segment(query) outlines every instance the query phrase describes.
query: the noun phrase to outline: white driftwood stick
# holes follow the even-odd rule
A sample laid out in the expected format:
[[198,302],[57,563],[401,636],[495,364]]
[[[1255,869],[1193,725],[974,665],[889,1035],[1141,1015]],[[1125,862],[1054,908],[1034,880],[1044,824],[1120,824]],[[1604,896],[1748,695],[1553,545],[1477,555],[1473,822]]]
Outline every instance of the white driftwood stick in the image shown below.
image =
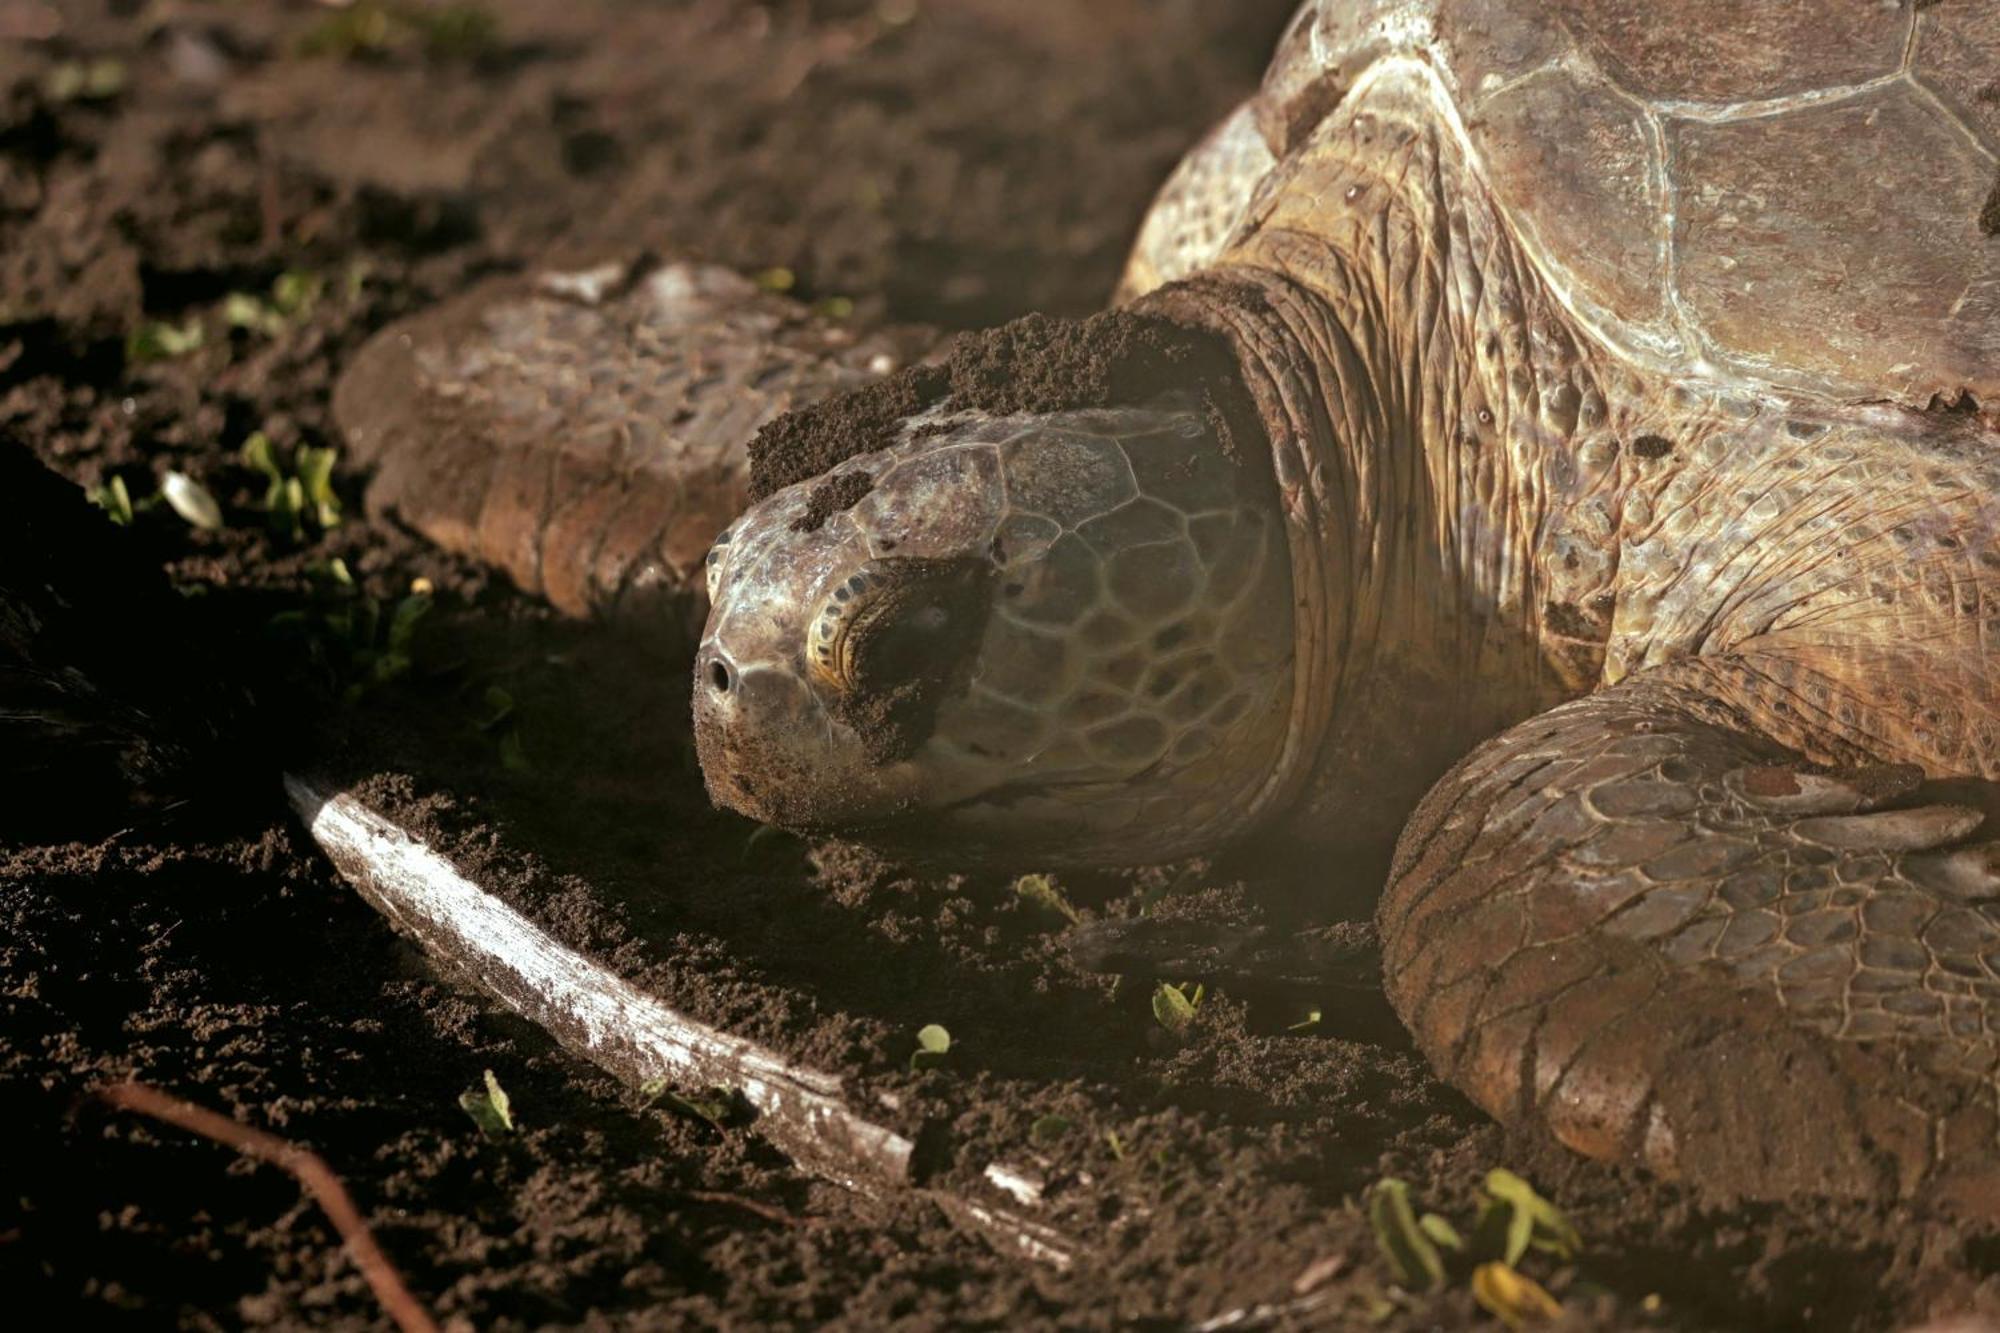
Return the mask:
[[[658,1078],[683,1087],[720,1086],[738,1090],[758,1113],[757,1129],[805,1169],[865,1193],[910,1185],[914,1141],[849,1109],[840,1078],[792,1063],[773,1051],[692,1020],[555,939],[507,904],[461,875],[448,859],[342,790],[286,774],[289,801],[336,868],[367,900],[436,958],[467,973],[501,1002],[551,1033],[558,1041],[634,1087]],[[1067,1239],[1041,1223],[940,1190],[924,1190],[949,1216],[1015,1253],[1064,1269],[1074,1253]],[[985,1173],[996,1185],[1026,1202],[1039,1202],[1039,1188],[1020,1172],[995,1163]]]
[[479,984],[510,1008],[550,1031],[561,1043],[635,1086],[658,1078],[685,1089],[718,1086],[739,1090],[758,1114],[758,1129],[803,1166],[855,1188],[908,1183],[913,1141],[853,1113],[842,1100],[840,1079],[793,1064],[773,1052],[685,1017],[554,938],[495,896],[463,877],[443,856],[345,793],[330,793],[307,781],[287,774],[287,794],[314,838],[346,878],[379,910],[433,955],[472,974]]
[[1231,1309],[1194,1325],[1190,1333],[1233,1333],[1292,1326],[1299,1320],[1328,1309],[1345,1298],[1343,1293],[1338,1287],[1323,1289],[1295,1299]]

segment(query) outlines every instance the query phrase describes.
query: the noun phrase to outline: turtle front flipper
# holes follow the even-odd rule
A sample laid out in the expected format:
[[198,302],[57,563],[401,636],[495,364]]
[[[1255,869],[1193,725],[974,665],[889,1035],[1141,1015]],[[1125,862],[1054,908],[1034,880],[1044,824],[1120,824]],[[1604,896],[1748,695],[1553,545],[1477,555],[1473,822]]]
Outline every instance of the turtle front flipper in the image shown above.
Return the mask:
[[1996,1144],[1996,1028],[2000,1028],[2000,843],[1973,842],[1992,783],[1957,783],[1946,801],[1909,766],[1833,769],[1806,764],[1708,686],[1743,670],[1745,662],[1703,660],[1655,669],[1520,725],[1479,748],[1431,791],[1402,837],[1379,917],[1388,996],[1436,1067],[1504,1123],[1540,1126],[1591,1157],[1631,1161],[1732,1194],[1768,1197],[1798,1193],[1944,1199],[1990,1216],[2000,1212],[2000,1144]]
[[677,262],[628,276],[614,269],[560,278],[498,280],[377,335],[347,370],[335,392],[335,415],[357,462],[375,469],[366,500],[446,548],[487,561],[569,614],[657,612],[656,601],[680,602],[699,624],[702,559],[711,540],[748,501],[748,440],[772,416],[872,378],[871,364],[883,350],[724,269]]

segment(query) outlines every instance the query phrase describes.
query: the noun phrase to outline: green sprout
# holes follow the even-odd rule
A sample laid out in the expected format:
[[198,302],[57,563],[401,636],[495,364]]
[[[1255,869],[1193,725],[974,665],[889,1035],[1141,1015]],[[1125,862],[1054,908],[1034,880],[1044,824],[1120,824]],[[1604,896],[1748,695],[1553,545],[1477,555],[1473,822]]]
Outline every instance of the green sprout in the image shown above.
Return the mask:
[[1183,1036],[1193,1023],[1204,997],[1204,986],[1199,983],[1194,983],[1192,991],[1187,990],[1187,983],[1175,984],[1159,983],[1152,994],[1152,1013],[1161,1026],[1176,1037]]
[[686,1095],[674,1091],[667,1079],[660,1078],[647,1081],[641,1087],[642,1109],[658,1104],[683,1116],[707,1124],[716,1130],[723,1130],[740,1117],[743,1107],[742,1097],[735,1090],[719,1087],[710,1087],[700,1092]]
[[1069,902],[1056,882],[1047,874],[1027,874],[1014,881],[1013,888],[1017,898],[1022,902],[1073,924],[1081,924],[1082,917],[1075,907]]
[[1405,1182],[1391,1177],[1378,1182],[1368,1195],[1368,1214],[1378,1245],[1400,1284],[1411,1292],[1426,1293],[1444,1286],[1450,1273],[1469,1277],[1475,1299],[1512,1330],[1558,1318],[1562,1308],[1542,1286],[1517,1270],[1521,1261],[1533,1252],[1563,1264],[1574,1262],[1582,1250],[1581,1238],[1562,1212],[1513,1172],[1497,1167],[1483,1181],[1481,1212],[1469,1235],[1465,1235],[1439,1213],[1416,1213]]
[[297,541],[303,538],[306,519],[311,518],[321,530],[328,530],[340,523],[341,507],[331,481],[337,454],[335,448],[300,445],[293,450],[290,471],[281,465],[276,448],[262,431],[251,434],[240,450],[242,463],[265,476],[267,483],[263,506],[273,531]]
[[229,292],[223,302],[223,315],[226,325],[273,338],[281,336],[292,324],[310,314],[324,292],[325,278],[309,270],[289,269],[274,278],[268,296],[238,291]]
[[307,572],[314,577],[325,579],[336,585],[345,588],[355,588],[355,580],[344,559],[336,556],[324,561],[315,562],[307,566]]
[[494,53],[500,46],[498,21],[483,6],[466,3],[433,6],[370,0],[361,0],[315,23],[297,42],[300,55],[353,61],[383,58],[410,49],[419,49],[426,58],[437,62],[478,60]]
[[494,684],[483,691],[481,701],[482,715],[474,720],[480,730],[494,734],[498,752],[503,768],[513,773],[527,773],[533,771],[522,741],[515,699],[509,692]]
[[483,1089],[468,1090],[460,1095],[459,1104],[473,1121],[483,1135],[490,1139],[496,1139],[516,1131],[516,1126],[511,1113],[511,1101],[491,1069],[483,1071]]
[[135,518],[135,509],[126,484],[122,477],[114,474],[108,481],[89,491],[86,497],[94,504],[104,510],[112,523],[119,526],[129,526]]
[[108,101],[118,96],[125,88],[127,81],[127,69],[123,62],[114,58],[66,61],[51,68],[43,83],[43,92],[49,100],[56,103]]
[[527,774],[534,771],[533,765],[528,756],[518,728],[511,727],[500,736],[497,747],[502,766],[506,771],[517,774]]
[[937,1024],[928,1024],[918,1030],[916,1035],[917,1047],[910,1057],[910,1069],[915,1070],[929,1069],[942,1065],[948,1057],[952,1044],[952,1039],[947,1029]]
[[345,702],[354,703],[371,690],[398,679],[411,670],[416,631],[434,603],[429,592],[413,592],[395,602],[385,613],[382,603],[372,597],[358,594],[335,574],[331,578],[344,597],[330,605],[297,608],[277,613],[267,624],[271,633],[301,638]]
[[1489,1172],[1484,1182],[1484,1204],[1474,1235],[1487,1238],[1490,1250],[1492,1237],[1499,1239],[1499,1258],[1509,1266],[1517,1264],[1532,1248],[1565,1263],[1576,1258],[1581,1249],[1581,1238],[1562,1213],[1521,1177],[1501,1167]]
[[1445,1265],[1438,1246],[1438,1227],[1426,1228],[1420,1221],[1410,1201],[1407,1183],[1394,1177],[1382,1179],[1369,1194],[1368,1215],[1379,1246],[1400,1283],[1411,1291],[1427,1292],[1444,1285]]
[[199,318],[191,318],[178,325],[165,321],[150,321],[143,323],[127,335],[125,350],[127,360],[136,364],[171,359],[189,354],[201,348],[205,340],[205,331]]

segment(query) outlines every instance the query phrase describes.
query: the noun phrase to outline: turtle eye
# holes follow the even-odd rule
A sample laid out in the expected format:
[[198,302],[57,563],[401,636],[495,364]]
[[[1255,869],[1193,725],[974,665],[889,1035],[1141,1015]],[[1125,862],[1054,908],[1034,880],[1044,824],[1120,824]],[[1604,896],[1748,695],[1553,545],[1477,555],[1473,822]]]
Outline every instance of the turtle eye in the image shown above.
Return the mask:
[[867,595],[873,583],[867,570],[863,569],[851,575],[836,586],[823,602],[809,632],[806,651],[812,674],[823,683],[844,694],[854,686],[855,664],[852,651],[856,641],[853,631],[868,603]]
[[911,684],[944,684],[976,644],[986,608],[989,578],[980,561],[874,560],[833,587],[815,616],[806,651],[813,675],[842,696],[892,691]]
[[892,686],[917,679],[939,668],[946,661],[955,625],[954,609],[944,602],[925,600],[898,606],[894,614],[856,632],[850,640],[859,651],[850,652],[855,685]]

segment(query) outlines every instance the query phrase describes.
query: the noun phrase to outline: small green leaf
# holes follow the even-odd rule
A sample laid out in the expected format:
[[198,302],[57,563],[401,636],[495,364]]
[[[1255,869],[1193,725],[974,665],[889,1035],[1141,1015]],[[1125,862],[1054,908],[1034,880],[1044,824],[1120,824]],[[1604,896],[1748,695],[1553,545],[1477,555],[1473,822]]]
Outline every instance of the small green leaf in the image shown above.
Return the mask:
[[351,572],[343,559],[339,557],[333,557],[324,565],[325,575],[335,583],[347,587],[352,587],[356,584]]
[[919,1029],[916,1035],[917,1048],[911,1056],[910,1069],[917,1070],[935,1067],[947,1059],[952,1044],[950,1034],[946,1028],[937,1024],[928,1024]]
[[271,335],[282,327],[282,317],[269,307],[262,298],[248,292],[232,291],[225,296],[222,310],[224,322],[230,327]]
[[644,1105],[662,1104],[685,1117],[706,1123],[718,1130],[726,1129],[737,1116],[740,1108],[740,1099],[734,1091],[719,1087],[710,1087],[698,1093],[682,1094],[674,1091],[666,1079],[653,1079],[643,1084],[640,1090],[645,1099]]
[[88,499],[103,510],[114,524],[121,526],[130,525],[134,518],[134,510],[127,486],[122,477],[114,475],[107,482],[88,492]]
[[477,721],[480,729],[491,729],[512,716],[516,706],[513,696],[500,686],[489,686],[482,693],[483,716]]
[[484,1070],[484,1088],[467,1091],[460,1096],[459,1103],[485,1136],[495,1138],[514,1131],[516,1127],[511,1114],[511,1101],[492,1071]]
[[244,442],[240,450],[240,456],[244,464],[262,473],[272,482],[283,482],[284,476],[278,465],[274,447],[266,434],[260,430],[251,434]]
[[53,103],[109,101],[123,91],[127,81],[126,66],[120,61],[109,57],[87,61],[66,61],[52,68],[43,83],[44,93]]
[[266,502],[270,526],[275,533],[297,539],[303,532],[302,517],[305,502],[303,486],[295,476],[273,481],[267,491]]
[[219,505],[211,493],[197,481],[183,473],[169,470],[162,478],[161,493],[170,507],[192,526],[204,530],[218,530],[224,525],[223,515]]
[[796,284],[796,275],[790,268],[782,266],[773,266],[760,271],[753,276],[753,280],[757,286],[767,291],[779,293],[790,291]]
[[1527,1252],[1532,1241],[1534,1232],[1534,1217],[1530,1212],[1517,1207],[1512,1210],[1507,1229],[1502,1261],[1510,1267],[1518,1263]]
[[1127,1158],[1127,1150],[1120,1135],[1115,1131],[1107,1131],[1105,1137],[1107,1145],[1115,1159],[1123,1163]]
[[389,49],[394,33],[391,17],[387,7],[378,0],[361,0],[352,6],[332,13],[308,29],[298,42],[298,53],[307,56],[328,56],[339,59],[352,60],[385,52]]
[[1428,1292],[1441,1285],[1444,1278],[1444,1266],[1435,1244],[1417,1222],[1405,1182],[1395,1178],[1384,1178],[1370,1193],[1368,1208],[1370,1221],[1380,1248],[1396,1273],[1398,1281],[1413,1291]]
[[412,665],[411,660],[406,655],[392,652],[384,652],[374,657],[368,671],[368,684],[373,685],[385,684],[406,674]]
[[289,319],[308,313],[315,306],[324,290],[325,280],[320,274],[307,270],[292,269],[282,273],[273,281],[270,306],[278,313]]
[[424,593],[412,593],[398,600],[392,613],[386,637],[386,646],[390,652],[408,654],[419,625],[432,609],[434,598]]
[[518,729],[510,727],[499,740],[499,752],[502,765],[507,771],[520,774],[533,772],[533,766],[526,753]]
[[1197,984],[1192,996],[1181,986],[1160,983],[1155,988],[1152,998],[1152,1011],[1157,1021],[1168,1031],[1177,1036],[1185,1034],[1195,1018],[1202,996],[1202,988]]
[[1435,1244],[1444,1249],[1456,1252],[1464,1250],[1464,1243],[1456,1229],[1447,1219],[1436,1213],[1425,1213],[1418,1220],[1418,1226]]
[[823,298],[815,302],[812,308],[815,313],[825,318],[836,320],[842,320],[851,317],[855,308],[855,303],[850,297],[836,295]]
[[1532,1247],[1565,1262],[1575,1259],[1582,1249],[1580,1237],[1563,1213],[1522,1178],[1501,1167],[1489,1172],[1484,1182],[1485,1193],[1494,1201],[1510,1210],[1502,1259],[1511,1267]]
[[296,44],[299,54],[353,61],[383,58],[415,46],[431,61],[473,61],[495,52],[500,46],[499,22],[484,6],[470,3],[444,4],[387,3],[383,0],[359,0],[313,25]]
[[1017,897],[1024,902],[1074,924],[1079,924],[1082,918],[1052,878],[1045,874],[1027,874],[1017,879],[1013,886]]
[[295,463],[306,501],[310,503],[315,520],[322,529],[330,529],[340,522],[340,504],[332,486],[332,473],[337,454],[336,449],[301,446],[295,453]]
[[1030,1125],[1029,1141],[1036,1146],[1045,1146],[1058,1140],[1069,1132],[1074,1124],[1067,1118],[1057,1114],[1048,1114],[1039,1118]]
[[192,318],[177,326],[164,321],[148,321],[129,333],[126,340],[126,355],[128,360],[137,363],[175,358],[198,350],[205,342],[205,332],[199,318]]
[[1288,1026],[1287,1030],[1295,1032],[1307,1032],[1315,1030],[1320,1024],[1322,1020],[1322,1010],[1316,1006],[1308,1009],[1303,1020]]

